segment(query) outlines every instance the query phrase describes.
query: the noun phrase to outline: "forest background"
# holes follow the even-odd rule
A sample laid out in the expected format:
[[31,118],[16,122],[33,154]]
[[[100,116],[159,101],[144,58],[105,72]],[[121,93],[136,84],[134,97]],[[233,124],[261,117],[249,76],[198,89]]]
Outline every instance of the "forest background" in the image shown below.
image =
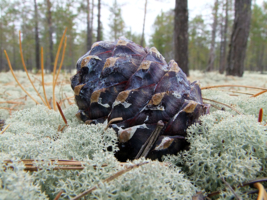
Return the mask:
[[[40,47],[44,47],[44,56],[45,68],[47,72],[51,72],[54,61],[54,56],[65,28],[68,28],[67,32],[68,42],[62,69],[69,72],[74,69],[77,59],[87,52],[93,43],[100,40],[114,40],[123,35],[129,39],[143,46],[156,47],[168,61],[174,58],[174,19],[175,13],[173,8],[166,12],[161,11],[154,20],[152,28],[147,26],[146,17],[153,8],[155,2],[160,2],[164,5],[165,0],[150,0],[138,1],[138,8],[143,8],[142,14],[143,19],[134,23],[140,24],[143,29],[137,30],[131,30],[130,24],[126,24],[122,15],[122,10],[128,5],[127,1],[89,0],[84,1],[70,0],[58,0],[54,1],[48,0],[39,1],[33,0],[12,0],[14,1],[1,0],[0,7],[0,71],[8,71],[8,67],[6,59],[4,55],[4,48],[9,54],[13,68],[17,70],[22,69],[21,60],[19,53],[19,29],[22,33],[22,42],[24,57],[28,70],[38,71],[40,68]],[[209,15],[205,12],[194,13],[192,18],[189,11],[188,36],[188,58],[189,62],[188,66],[190,70],[213,71],[218,71],[225,68],[234,19],[235,4],[234,0],[210,0],[206,9],[210,9]],[[264,73],[267,67],[267,53],[266,49],[267,43],[267,2],[263,1],[252,1],[250,29],[248,39],[244,69],[251,71],[257,71]],[[109,19],[107,27],[103,22],[102,10],[108,10]],[[219,72],[224,74],[224,70]],[[148,31],[150,35],[145,34]]]

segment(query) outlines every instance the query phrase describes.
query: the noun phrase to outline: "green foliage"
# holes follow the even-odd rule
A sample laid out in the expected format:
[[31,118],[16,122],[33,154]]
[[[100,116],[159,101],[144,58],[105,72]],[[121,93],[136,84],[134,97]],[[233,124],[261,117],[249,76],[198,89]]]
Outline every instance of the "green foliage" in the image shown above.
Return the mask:
[[123,36],[125,27],[125,24],[122,18],[121,13],[121,9],[117,3],[117,0],[114,0],[113,5],[114,6],[110,7],[110,21],[109,26],[111,30],[111,32],[110,39],[114,41],[118,39],[121,36]]
[[150,42],[150,46],[153,46],[157,48],[160,53],[164,56],[167,61],[171,59],[173,59],[173,32],[174,26],[173,28],[174,20],[174,14],[173,10],[168,12],[162,12],[157,16],[153,26],[154,30],[154,33],[152,34]]
[[[125,37],[130,40],[136,43],[136,44],[140,44],[141,39],[142,35],[140,34],[132,33],[131,28],[130,30],[125,32]],[[146,42],[144,39],[144,43],[143,47],[146,47]]]
[[189,52],[189,61],[190,69],[194,69],[193,70],[197,69],[202,70],[206,69],[208,61],[209,49],[208,44],[209,46],[209,33],[206,26],[205,22],[202,17],[201,15],[198,15],[192,19],[189,23],[189,29],[188,33],[189,35],[189,48],[188,46]]

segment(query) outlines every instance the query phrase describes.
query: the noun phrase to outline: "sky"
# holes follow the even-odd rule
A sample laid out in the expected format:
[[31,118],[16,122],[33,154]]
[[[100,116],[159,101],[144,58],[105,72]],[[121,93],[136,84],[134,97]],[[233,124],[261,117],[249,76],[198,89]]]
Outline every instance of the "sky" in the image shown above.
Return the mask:
[[[130,28],[132,32],[141,34],[142,30],[144,14],[144,10],[145,0],[117,0],[117,3],[122,6],[122,16],[124,20],[128,31]],[[145,36],[147,44],[150,37],[153,32],[153,24],[155,20],[157,15],[161,13],[161,11],[165,12],[175,8],[175,0],[148,0],[147,7],[147,13],[145,27]],[[207,23],[210,24],[212,23],[212,18],[211,14],[213,3],[214,5],[214,0],[188,0],[189,18],[190,19],[194,18],[197,15],[202,14],[204,19],[206,19]],[[109,21],[109,6],[112,6],[114,0],[102,0],[103,4],[101,13],[103,22],[105,39],[109,39],[107,37],[109,34],[109,29],[108,25]],[[256,3],[260,4],[265,0],[253,0],[257,2]]]

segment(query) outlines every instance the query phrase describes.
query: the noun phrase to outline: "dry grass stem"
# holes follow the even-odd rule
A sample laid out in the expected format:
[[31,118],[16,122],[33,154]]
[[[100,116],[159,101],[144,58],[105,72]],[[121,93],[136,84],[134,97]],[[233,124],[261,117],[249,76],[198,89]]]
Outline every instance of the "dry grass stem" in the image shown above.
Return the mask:
[[[135,168],[139,167],[148,163],[150,162],[144,162],[142,163],[137,164],[127,167],[127,168],[120,171],[109,177],[102,182],[105,182],[107,183],[113,180],[127,172]],[[72,199],[73,200],[77,200],[88,194],[89,194],[96,189],[97,189],[97,186],[95,186],[89,189]]]
[[68,28],[66,28],[61,39],[57,52],[56,57],[54,62],[53,77],[53,107],[55,111],[56,109],[56,103],[55,92],[56,80],[56,76],[55,78],[56,74],[57,62],[58,62],[59,54],[60,53],[63,41],[64,40],[67,29]]
[[263,90],[265,91],[262,91],[251,96],[252,97],[256,97],[267,92],[267,90]]
[[0,135],[1,135],[7,130],[10,125],[9,123],[1,132]]
[[209,99],[205,98],[202,99],[205,100],[220,104],[225,106],[228,107],[236,112],[241,115],[243,114],[237,110],[233,107],[224,103]]
[[257,200],[267,200],[267,194],[262,184],[258,183],[254,183],[253,186],[257,188],[259,191],[258,195]]
[[5,102],[0,102],[0,104],[5,104],[3,103],[11,104],[24,105],[26,104],[23,102],[9,101],[3,101]]
[[44,77],[44,66],[43,51],[43,47],[41,47],[41,65],[42,79],[42,83],[43,91],[47,107],[50,109],[51,109],[51,107],[48,101],[45,88]]
[[58,200],[63,192],[63,190],[61,190],[56,196],[54,199],[54,200]]
[[20,50],[20,54],[22,62],[23,67],[26,73],[29,80],[35,91],[40,98],[44,104],[45,106],[46,104],[46,103],[40,94],[37,90],[32,81],[28,73],[25,63],[22,50],[21,36],[21,32],[19,30],[19,40]]
[[64,43],[62,56],[61,59],[60,66],[59,66],[55,80],[55,85],[56,85],[59,75],[61,69],[63,64],[65,54],[65,50],[67,45],[67,37],[65,37]]
[[56,104],[61,116],[62,116],[62,118],[66,125],[68,125],[68,124],[63,112],[62,111],[62,110],[58,102],[56,102]]
[[20,83],[14,73],[13,69],[11,65],[10,60],[6,51],[5,49],[4,52],[8,62],[8,65],[13,76],[17,83],[26,94],[34,101],[35,101],[36,104],[39,104],[39,102],[30,95]]
[[211,86],[201,87],[201,90],[209,89],[213,88],[226,87],[242,87],[246,88],[255,89],[266,90],[266,88],[258,87],[251,86],[237,85],[217,85],[215,86]]

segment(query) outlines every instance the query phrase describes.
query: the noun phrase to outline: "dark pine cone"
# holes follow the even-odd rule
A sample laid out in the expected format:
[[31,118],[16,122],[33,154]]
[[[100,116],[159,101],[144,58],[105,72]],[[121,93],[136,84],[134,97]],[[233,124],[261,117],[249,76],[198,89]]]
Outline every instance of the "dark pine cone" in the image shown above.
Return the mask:
[[163,56],[159,53],[155,47],[149,49],[144,48],[125,38],[121,37],[116,43],[103,41],[94,43],[90,51],[80,58],[77,63],[77,74],[71,78],[71,86],[74,91],[76,102],[79,108],[79,112],[77,116],[88,123],[106,123],[115,118],[122,116],[123,120],[112,124],[111,127],[117,132],[120,150],[116,155],[119,160],[134,159],[142,146],[146,141],[156,127],[159,120],[163,121],[165,125],[160,135],[149,153],[147,157],[153,159],[161,159],[162,155],[173,154],[188,147],[188,143],[183,138],[186,134],[187,127],[196,122],[200,116],[206,113],[207,108],[203,103],[201,92],[198,82],[190,83],[185,75],[173,59],[167,64]]

